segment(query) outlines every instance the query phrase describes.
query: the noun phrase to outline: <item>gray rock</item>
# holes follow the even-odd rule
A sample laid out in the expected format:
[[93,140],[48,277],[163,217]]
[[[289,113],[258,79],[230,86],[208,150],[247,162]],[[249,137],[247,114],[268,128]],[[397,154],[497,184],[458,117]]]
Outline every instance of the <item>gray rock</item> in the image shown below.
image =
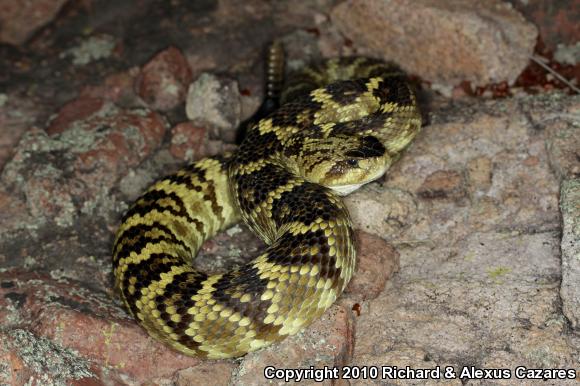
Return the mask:
[[207,73],[202,73],[189,87],[186,102],[186,113],[188,118],[193,121],[207,123],[220,131],[220,138],[228,142],[232,142],[235,138],[235,130],[238,126],[240,122],[241,110],[241,99],[237,81],[223,78]]
[[[560,180],[577,178],[580,174],[580,159],[578,156],[578,150],[580,147],[580,98],[574,98],[574,103],[564,104],[565,108],[557,112],[546,115],[542,115],[538,113],[542,109],[536,109],[534,105],[529,106],[529,115],[537,127],[544,127],[549,135],[546,144],[550,162],[552,168]],[[561,103],[563,96],[552,98],[546,98],[544,101],[544,106],[553,106]]]
[[576,65],[580,60],[580,42],[576,42],[575,44],[569,45],[559,44],[555,53],[554,54],[554,59],[560,63],[565,64],[572,65]]
[[562,260],[562,273],[561,294],[563,305],[563,311],[574,329],[580,329],[580,179],[573,180],[567,180],[562,183],[560,205],[563,226],[561,246]]

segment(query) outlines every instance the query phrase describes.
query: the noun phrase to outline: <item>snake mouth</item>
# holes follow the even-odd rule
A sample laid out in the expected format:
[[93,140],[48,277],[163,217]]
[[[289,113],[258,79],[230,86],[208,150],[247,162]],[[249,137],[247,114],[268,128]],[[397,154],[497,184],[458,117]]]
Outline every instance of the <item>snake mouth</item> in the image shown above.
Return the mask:
[[331,190],[336,193],[340,196],[345,196],[356,190],[361,187],[365,183],[362,183],[358,184],[350,184],[346,185],[334,186],[330,187]]
[[386,173],[386,168],[378,170],[373,174],[363,180],[363,181],[351,184],[347,184],[330,186],[329,188],[340,196],[345,196],[360,188],[362,186],[368,183],[376,180],[382,177]]

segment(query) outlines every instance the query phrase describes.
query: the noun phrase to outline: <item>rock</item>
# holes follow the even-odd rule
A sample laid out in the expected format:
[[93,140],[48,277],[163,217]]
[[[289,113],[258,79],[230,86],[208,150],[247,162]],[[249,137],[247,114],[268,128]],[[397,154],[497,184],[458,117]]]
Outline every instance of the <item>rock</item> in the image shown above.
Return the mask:
[[112,103],[127,106],[140,107],[142,102],[136,104],[136,97],[133,91],[133,84],[136,78],[136,69],[132,69],[127,71],[113,74],[107,77],[101,84],[85,86],[81,91],[78,97],[60,107],[59,111],[50,120],[46,132],[51,136],[62,132],[69,128],[74,122],[86,119],[103,108],[106,103]]
[[[4,229],[16,229],[24,227],[34,221],[33,219],[27,212],[27,206],[25,201],[20,197],[18,197],[5,191],[0,190],[0,226]],[[7,260],[9,257],[0,253],[0,261]]]
[[42,27],[51,22],[63,6],[68,0],[39,0],[31,2],[25,2],[9,0],[5,0],[0,3],[0,42],[15,45],[21,45],[27,41],[32,35]]
[[559,63],[566,65],[574,66],[578,63],[580,63],[580,41],[577,41],[575,44],[569,45],[558,44],[558,45],[554,54],[554,60]]
[[173,379],[175,385],[178,386],[203,385],[228,385],[232,376],[233,371],[238,367],[236,363],[232,361],[204,361],[197,366],[177,371]]
[[[354,348],[353,333],[353,318],[352,311],[339,305],[333,305],[324,313],[322,317],[301,333],[287,338],[281,342],[265,348],[259,351],[247,354],[243,359],[231,383],[239,385],[263,385],[265,380],[264,376],[265,366],[272,366],[276,368],[309,368],[313,366],[318,369],[325,366],[334,367],[340,367],[349,362]],[[267,382],[275,384],[285,384],[284,380],[275,379]],[[312,379],[304,384],[317,384]],[[324,384],[331,385],[328,381]]]
[[[2,311],[0,316],[3,326],[13,332],[25,327],[28,335],[33,334],[41,340],[57,346],[75,350],[76,354],[98,365],[121,370],[126,375],[141,382],[151,379],[170,376],[178,368],[191,368],[190,372],[199,373],[196,367],[205,363],[198,359],[185,356],[152,338],[105,295],[83,288],[81,283],[61,278],[55,280],[49,277],[18,270],[14,270],[0,274],[0,303]],[[49,352],[59,350],[48,347]],[[132,350],[125,350],[129,345]]]
[[[377,367],[377,376],[372,379],[362,379],[356,384],[367,385],[372,385],[376,384],[373,380],[380,380],[387,384],[391,385],[455,385],[459,386],[463,383],[458,379],[450,379],[443,382],[446,366],[438,363],[430,357],[429,353],[421,349],[407,346],[391,351],[372,354],[366,354],[356,358],[352,366],[367,367]],[[404,370],[408,367],[413,370],[422,369],[434,370],[439,366],[441,369],[439,375],[440,379],[430,377],[438,375],[431,372],[426,379],[421,379],[417,376],[406,379],[399,376],[394,370]]]
[[352,305],[353,302],[362,302],[367,300],[376,298],[383,290],[387,281],[399,268],[399,255],[395,249],[389,244],[380,238],[374,235],[360,231],[357,234],[357,260],[357,266],[355,274],[345,291],[342,301],[347,299],[346,304]]
[[137,98],[134,90],[134,86],[136,79],[139,75],[140,71],[136,66],[128,70],[108,75],[101,84],[85,86],[81,91],[79,98],[89,97],[102,99],[105,101],[113,102],[125,107],[127,106],[138,107],[142,105],[137,102]]
[[522,12],[524,16],[538,27],[543,43],[552,50],[556,48],[558,44],[574,44],[580,40],[580,32],[577,27],[578,13],[576,0],[562,0],[555,2],[547,0],[533,0],[525,1],[507,0],[517,9]]
[[[371,355],[397,353],[410,347],[421,348],[431,358],[467,357],[467,353],[478,352],[485,359],[489,349],[509,346],[511,355],[503,365],[510,369],[517,365],[546,366],[537,358],[532,358],[532,353],[547,340],[558,344],[546,349],[546,355],[555,357],[551,362],[572,365],[574,347],[565,345],[561,330],[566,327],[558,322],[557,307],[553,302],[557,300],[558,272],[558,260],[553,254],[558,246],[553,234],[530,235],[507,237],[492,233],[474,235],[464,242],[458,255],[450,256],[444,244],[432,249],[419,247],[404,252],[401,270],[388,285],[388,289],[375,300],[370,301],[357,322],[357,343],[353,364]],[[544,326],[554,324],[537,336],[530,330],[530,326]],[[405,360],[406,364],[412,366],[414,360]],[[518,345],[517,353],[512,351],[514,344]],[[524,337],[525,343],[517,344]],[[530,356],[524,361],[525,352]]]
[[493,177],[492,162],[489,157],[484,156],[482,157],[477,157],[469,161],[467,167],[467,171],[468,189],[471,194],[475,194],[482,195],[486,193],[491,186]]
[[217,77],[215,74],[203,73],[189,86],[186,103],[186,113],[188,118],[196,123],[202,124],[206,123],[219,130],[219,138],[224,141],[229,142],[235,142],[235,131],[240,123],[241,107],[241,102],[237,81]]
[[185,99],[187,88],[192,79],[192,72],[186,59],[183,55],[180,50],[174,47],[170,47],[154,56],[148,63],[143,66],[141,73],[136,83],[136,91],[143,100],[148,103],[151,108],[156,110],[167,111],[176,107],[182,103]]
[[580,282],[580,179],[567,180],[562,183],[560,203],[560,207],[562,214],[563,229],[561,246],[562,258],[562,274],[561,293],[563,305],[563,311],[573,328],[580,329],[580,289],[578,285]]
[[4,332],[0,332],[0,342],[3,342],[0,353],[8,351],[7,362],[3,362],[8,368],[3,367],[0,379],[5,378],[10,385],[25,385],[30,380],[36,378],[43,384],[68,384],[80,380],[89,380],[95,376],[90,367],[90,362],[73,351],[44,338],[38,337],[28,331],[19,328]]
[[[534,123],[546,129],[549,137],[546,143],[551,165],[560,179],[570,179],[580,177],[580,158],[578,154],[578,149],[580,149],[580,138],[578,124],[580,117],[580,99],[577,103],[571,104],[563,113],[550,116],[541,117],[535,114],[531,115]],[[554,98],[553,103],[558,103],[558,98]]]
[[11,162],[6,165],[0,179],[6,190],[15,195],[25,197],[29,213],[41,222],[50,221],[64,227],[71,225],[80,213],[95,213],[95,209],[102,209],[110,204],[109,193],[118,179],[126,173],[127,169],[136,166],[160,144],[166,130],[166,122],[156,113],[145,109],[126,111],[120,110],[108,103],[93,114],[78,121],[72,120],[67,129],[50,139],[43,130],[30,130],[22,139]]
[[7,161],[13,156],[16,145],[24,133],[33,123],[38,118],[39,112],[37,101],[28,97],[15,94],[5,94],[0,92],[0,126],[2,129],[0,137],[0,172]]
[[433,83],[456,85],[465,80],[470,81],[476,86],[505,81],[512,83],[527,65],[537,38],[536,28],[528,22],[508,4],[498,1],[479,2],[472,0],[459,0],[452,2],[396,0],[385,0],[358,1],[348,0],[336,6],[331,13],[333,23],[360,48],[361,53],[394,61],[407,71]]
[[8,385],[24,385],[34,374],[33,370],[27,367],[23,360],[13,348],[12,338],[5,331],[0,331],[0,363],[4,364],[0,370],[0,383]]
[[103,107],[104,100],[100,98],[87,96],[78,98],[62,106],[56,116],[50,121],[49,125],[46,129],[46,131],[50,136],[61,133],[69,127],[72,122],[88,118]]
[[418,192],[421,197],[430,199],[437,198],[444,198],[459,199],[465,195],[465,190],[463,177],[457,171],[449,170],[439,170],[429,175],[424,181]]
[[[377,189],[372,183],[370,186],[364,187],[356,194],[352,194],[346,197],[345,200],[353,221],[355,228],[374,235],[387,241],[396,238],[398,234],[416,220],[418,205],[415,199],[409,192],[401,190],[397,188],[389,189]],[[370,213],[377,214],[372,216],[367,215]]]
[[208,133],[205,127],[196,125],[190,122],[182,122],[171,129],[171,140],[170,151],[173,156],[179,159],[190,161],[202,158],[209,154],[206,146],[208,138]]
[[60,53],[60,58],[70,58],[74,66],[84,66],[103,59],[107,59],[113,56],[116,45],[115,36],[103,34],[101,35],[96,35],[90,36],[82,41],[77,45]]

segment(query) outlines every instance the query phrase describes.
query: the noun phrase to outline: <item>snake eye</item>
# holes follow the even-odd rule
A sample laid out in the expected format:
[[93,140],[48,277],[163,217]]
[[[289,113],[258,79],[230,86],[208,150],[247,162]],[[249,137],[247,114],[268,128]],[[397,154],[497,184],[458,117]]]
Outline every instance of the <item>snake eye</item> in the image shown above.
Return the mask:
[[358,160],[353,158],[350,158],[346,160],[347,165],[352,166],[350,167],[354,167],[358,166]]

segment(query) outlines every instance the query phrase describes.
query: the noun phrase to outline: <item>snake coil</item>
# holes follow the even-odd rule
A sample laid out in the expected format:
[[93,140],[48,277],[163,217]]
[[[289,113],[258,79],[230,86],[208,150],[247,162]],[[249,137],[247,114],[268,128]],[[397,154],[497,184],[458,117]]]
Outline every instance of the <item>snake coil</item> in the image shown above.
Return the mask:
[[[413,93],[403,73],[396,68],[377,60],[364,58],[332,59],[297,73],[281,91],[277,70],[270,74],[272,87],[266,93],[281,94],[282,106],[250,127],[245,139],[233,155],[202,159],[155,183],[135,202],[122,219],[113,250],[114,276],[123,300],[131,314],[151,335],[185,354],[211,358],[235,357],[260,348],[296,333],[320,316],[339,296],[353,275],[356,255],[353,232],[348,212],[340,197],[383,175],[419,131],[421,121]],[[203,242],[241,219],[269,246],[250,262],[227,273],[210,275],[192,268],[191,262]]]

